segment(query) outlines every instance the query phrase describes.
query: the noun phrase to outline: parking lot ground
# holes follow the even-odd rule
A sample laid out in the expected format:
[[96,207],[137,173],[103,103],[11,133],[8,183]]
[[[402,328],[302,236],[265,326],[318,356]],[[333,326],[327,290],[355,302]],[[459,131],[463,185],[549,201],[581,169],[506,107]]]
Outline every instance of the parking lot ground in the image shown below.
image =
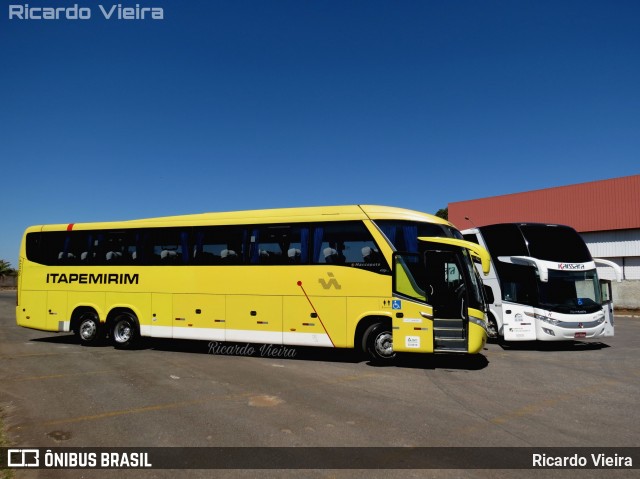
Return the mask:
[[[272,348],[270,352],[259,345],[212,343],[197,341],[147,340],[134,350],[117,350],[109,345],[82,347],[72,335],[28,330],[15,326],[15,292],[0,291],[0,397],[5,438],[15,447],[393,447],[635,447],[640,445],[640,356],[637,349],[640,339],[640,320],[632,318],[617,318],[615,337],[599,342],[537,343],[500,345],[491,342],[480,355],[471,356],[401,356],[394,366],[376,367],[352,351],[305,348]],[[190,477],[511,477],[515,471],[503,470],[320,470],[202,470],[182,471]],[[175,470],[129,471],[103,470],[19,470],[14,477],[175,477]],[[523,470],[517,477],[637,477],[637,470]]]

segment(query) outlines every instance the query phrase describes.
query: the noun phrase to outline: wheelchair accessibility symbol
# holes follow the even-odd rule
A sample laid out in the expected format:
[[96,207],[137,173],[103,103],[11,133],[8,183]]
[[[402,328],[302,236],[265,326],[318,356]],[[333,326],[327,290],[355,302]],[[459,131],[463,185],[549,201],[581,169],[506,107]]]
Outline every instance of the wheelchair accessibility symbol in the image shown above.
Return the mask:
[[394,310],[398,310],[402,309],[401,300],[392,300],[392,309]]

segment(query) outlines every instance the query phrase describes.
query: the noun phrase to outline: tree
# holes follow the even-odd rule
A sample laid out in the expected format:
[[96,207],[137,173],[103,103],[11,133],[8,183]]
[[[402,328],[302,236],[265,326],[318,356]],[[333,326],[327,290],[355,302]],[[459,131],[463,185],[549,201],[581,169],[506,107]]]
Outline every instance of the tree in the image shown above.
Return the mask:
[[438,210],[434,215],[443,219],[448,220],[448,207],[446,207]]
[[15,275],[16,271],[12,268],[10,263],[9,262],[4,260],[0,260],[0,278],[7,276],[11,276]]

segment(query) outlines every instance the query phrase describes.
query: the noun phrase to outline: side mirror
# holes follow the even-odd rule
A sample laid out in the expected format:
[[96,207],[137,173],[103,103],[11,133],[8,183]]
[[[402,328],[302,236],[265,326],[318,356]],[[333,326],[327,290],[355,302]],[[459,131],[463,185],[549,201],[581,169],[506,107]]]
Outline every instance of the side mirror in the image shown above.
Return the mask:
[[484,291],[487,302],[491,304],[494,303],[495,300],[493,292],[491,287],[486,285],[484,285]]

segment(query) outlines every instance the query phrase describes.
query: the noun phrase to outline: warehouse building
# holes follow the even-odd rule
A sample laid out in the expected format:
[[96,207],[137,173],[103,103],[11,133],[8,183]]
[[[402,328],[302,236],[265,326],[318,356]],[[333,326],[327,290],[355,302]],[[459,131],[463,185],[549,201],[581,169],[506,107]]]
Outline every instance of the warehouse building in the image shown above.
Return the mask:
[[[623,271],[623,282],[614,284],[614,302],[618,308],[640,308],[640,175],[624,177],[472,200],[448,203],[449,220],[460,229],[506,222],[533,222],[569,225],[578,231],[584,239],[593,257],[608,259],[618,264]],[[614,279],[613,269],[598,267],[600,278]]]

